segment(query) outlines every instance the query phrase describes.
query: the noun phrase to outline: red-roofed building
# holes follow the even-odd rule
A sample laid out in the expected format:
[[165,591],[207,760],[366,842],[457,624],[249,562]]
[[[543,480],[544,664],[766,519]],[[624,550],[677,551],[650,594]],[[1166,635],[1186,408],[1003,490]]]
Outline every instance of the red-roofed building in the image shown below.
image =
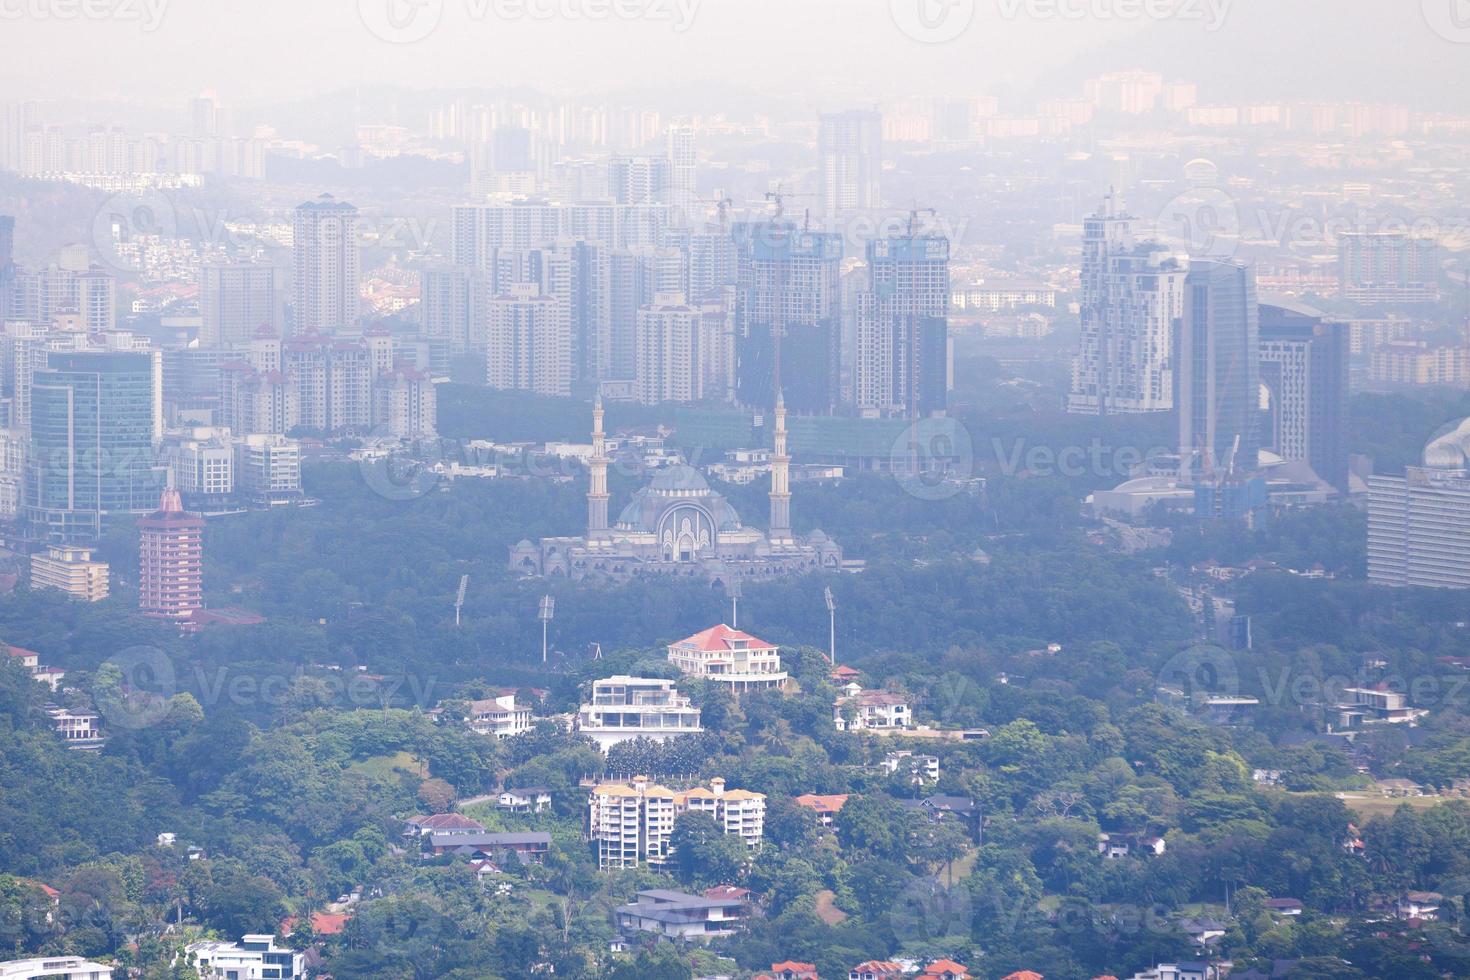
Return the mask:
[[204,519],[185,512],[177,489],[170,487],[163,491],[157,511],[137,522],[140,538],[140,572],[139,605],[144,614],[185,622],[202,605],[202,568]]
[[[942,959],[932,963],[919,975],[918,980],[971,980],[971,976],[966,967],[951,960]],[[1019,971],[1002,980],[1044,980],[1042,975],[1027,971]]]
[[755,980],[819,980],[817,971],[814,964],[791,961],[772,964],[771,973],[758,976]]
[[478,822],[459,813],[443,813],[431,815],[411,817],[405,822],[404,837],[426,837],[432,834],[449,835],[466,835],[481,834],[485,832],[485,827]]
[[848,980],[898,980],[904,976],[903,968],[899,963],[891,961],[868,961],[859,964],[848,972]]
[[841,811],[850,796],[843,794],[826,795],[804,794],[794,798],[794,802],[798,805],[812,810],[816,813],[820,824],[825,827],[830,827],[837,813]]
[[668,660],[685,675],[700,677],[727,685],[736,695],[749,691],[783,687],[788,675],[782,670],[778,648],[747,633],[721,624],[668,646]]
[[829,678],[840,685],[844,685],[859,681],[861,676],[861,672],[847,665],[840,665],[832,668],[829,672]]

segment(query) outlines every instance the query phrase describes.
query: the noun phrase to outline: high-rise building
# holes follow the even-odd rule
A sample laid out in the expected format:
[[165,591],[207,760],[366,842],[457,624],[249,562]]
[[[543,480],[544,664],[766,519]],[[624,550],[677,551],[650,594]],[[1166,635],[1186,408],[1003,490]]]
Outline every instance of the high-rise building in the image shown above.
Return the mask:
[[[450,265],[425,269],[421,275],[421,295],[422,327],[424,336],[446,340],[450,354],[461,355],[478,346],[483,348],[483,331],[476,327],[478,301],[483,304],[484,274],[470,268]],[[477,335],[480,341],[478,345],[471,342]]]
[[697,192],[697,169],[698,161],[696,133],[693,126],[670,126],[667,135],[668,155],[671,165],[669,203],[677,210],[686,215],[695,207]]
[[1074,359],[1068,410],[1076,414],[1105,415],[1167,411],[1174,407],[1174,342],[1183,314],[1186,268],[1164,246],[1133,241],[1133,220],[1111,193],[1098,213],[1084,221],[1080,314],[1081,336],[1078,354]]
[[139,607],[145,614],[185,621],[202,606],[203,518],[184,511],[179,491],[169,486],[162,492],[157,511],[139,520],[140,554]]
[[604,340],[607,351],[602,379],[633,380],[637,374],[636,345],[639,311],[652,304],[658,295],[681,292],[684,275],[683,253],[672,249],[641,248],[608,252],[606,260],[607,326]]
[[881,208],[882,136],[882,118],[880,112],[869,110],[851,110],[842,112],[821,114],[819,121],[818,144],[818,176],[822,213],[829,220],[851,212]]
[[689,403],[702,398],[703,365],[701,313],[687,304],[681,293],[662,293],[657,295],[653,304],[638,311],[635,350],[635,396],[640,403],[652,405],[667,402]]
[[27,458],[24,515],[34,537],[60,544],[84,543],[98,538],[109,515],[144,512],[157,498],[162,474],[153,466],[154,446],[159,434],[161,406],[155,399],[161,372],[158,358],[151,353],[126,351],[50,352],[45,368],[34,370],[31,392],[30,450]]
[[1260,381],[1270,400],[1261,432],[1261,446],[1288,460],[1305,460],[1317,475],[1344,494],[1348,492],[1349,329],[1345,324],[1326,322],[1314,312],[1262,304],[1260,311]]
[[7,313],[10,318],[29,321],[35,324],[50,325],[64,311],[78,314],[80,328],[91,333],[101,334],[116,330],[116,278],[98,267],[86,268],[83,262],[81,270],[57,263],[38,271],[27,271],[13,268],[9,284],[9,299]]
[[667,157],[638,157],[616,156],[608,161],[608,181],[610,194],[615,203],[623,205],[664,204],[670,203],[673,175],[672,161]]
[[853,396],[857,408],[869,413],[929,416],[947,409],[948,370],[949,242],[943,235],[911,235],[871,241],[867,249],[869,286],[857,296]]
[[529,391],[545,395],[570,395],[572,371],[570,313],[565,301],[542,295],[539,286],[532,283],[514,285],[508,293],[491,299],[487,305],[487,383],[493,388]]
[[[374,352],[372,346],[363,338],[338,338],[317,335],[293,337],[281,345],[281,371],[296,385],[299,401],[299,426],[321,432],[366,431],[372,427],[372,386],[375,375]],[[269,432],[274,429],[253,428],[241,431]]]
[[350,330],[357,326],[360,312],[360,263],[358,211],[352,204],[336,200],[331,194],[323,194],[317,200],[299,205],[294,212],[293,237],[294,274],[293,294],[294,333],[301,334]]
[[406,364],[400,363],[387,371],[378,373],[373,382],[373,418],[375,430],[395,437],[413,439],[430,438],[436,434],[437,411],[435,384],[429,375]]
[[1434,239],[1413,237],[1404,232],[1348,232],[1339,237],[1339,280],[1342,297],[1353,302],[1374,305],[1416,304],[1431,303],[1438,301],[1439,249]]
[[1204,473],[1249,472],[1257,468],[1259,441],[1259,309],[1253,270],[1242,263],[1198,260],[1192,262],[1186,279],[1184,313],[1175,352],[1177,365],[1175,402],[1181,455],[1185,468]]
[[24,171],[25,163],[27,120],[27,106],[23,103],[0,104],[0,170],[17,171]]
[[1369,478],[1367,562],[1368,581],[1381,585],[1465,589],[1470,588],[1470,470],[1467,466],[1466,447],[1470,442],[1470,419],[1430,442],[1423,453],[1423,465],[1407,467],[1405,476],[1374,476]]
[[811,232],[785,221],[737,223],[733,229],[739,256],[736,293],[735,322],[737,360],[737,396],[740,404],[765,411],[773,409],[778,387],[786,393],[788,406],[800,414],[828,414],[838,403],[842,316],[841,285],[842,235]]
[[272,334],[278,335],[283,331],[285,297],[284,270],[266,263],[212,264],[204,265],[201,276],[200,299],[201,320],[200,344],[209,347],[246,345],[261,327],[267,327]]

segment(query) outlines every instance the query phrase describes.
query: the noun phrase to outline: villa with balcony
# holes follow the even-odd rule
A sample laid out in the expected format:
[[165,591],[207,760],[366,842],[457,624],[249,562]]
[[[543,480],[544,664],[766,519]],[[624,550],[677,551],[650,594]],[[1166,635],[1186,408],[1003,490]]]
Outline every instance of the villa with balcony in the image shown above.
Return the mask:
[[673,680],[618,675],[593,682],[592,701],[581,706],[575,721],[576,730],[592,738],[605,754],[613,745],[641,737],[663,742],[679,736],[703,733],[700,710],[692,705],[690,698],[679,693]]
[[668,660],[687,676],[699,677],[728,686],[732,693],[737,695],[756,690],[779,689],[785,685],[788,675],[782,669],[778,648],[742,631],[721,624],[668,646]]

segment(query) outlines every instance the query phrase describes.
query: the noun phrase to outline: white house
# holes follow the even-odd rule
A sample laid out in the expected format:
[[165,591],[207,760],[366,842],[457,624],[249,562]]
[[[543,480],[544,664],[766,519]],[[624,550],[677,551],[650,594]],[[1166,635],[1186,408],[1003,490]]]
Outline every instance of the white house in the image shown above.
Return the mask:
[[195,958],[195,964],[201,980],[303,980],[305,973],[305,954],[275,945],[274,936],[267,934],[247,934],[238,942],[203,941],[188,945],[185,950]]
[[514,692],[500,694],[493,698],[470,702],[467,724],[478,734],[492,735],[498,739],[505,739],[530,731],[532,727],[532,709],[528,706],[517,703]]
[[540,813],[551,806],[552,798],[549,790],[544,787],[505,788],[497,798],[497,807],[515,812],[523,812]]
[[111,980],[112,968],[74,956],[52,956],[0,962],[0,980],[38,980],[43,977],[49,980]]
[[689,698],[679,693],[673,681],[659,678],[640,678],[618,675],[593,682],[592,702],[581,706],[575,721],[575,729],[592,738],[603,752],[619,743],[641,737],[665,741],[684,735],[702,733],[700,709],[693,706]]
[[[838,698],[834,705],[834,725],[838,731],[885,730],[899,730],[911,728],[913,724],[912,710],[908,700],[904,695],[886,691],[863,690],[854,682],[845,688],[846,694]],[[850,723],[844,715],[847,710],[851,710],[852,716]]]
[[755,690],[781,688],[789,677],[782,669],[778,648],[747,633],[721,624],[670,645],[668,649],[668,660],[687,676],[698,676],[727,686],[735,695]]

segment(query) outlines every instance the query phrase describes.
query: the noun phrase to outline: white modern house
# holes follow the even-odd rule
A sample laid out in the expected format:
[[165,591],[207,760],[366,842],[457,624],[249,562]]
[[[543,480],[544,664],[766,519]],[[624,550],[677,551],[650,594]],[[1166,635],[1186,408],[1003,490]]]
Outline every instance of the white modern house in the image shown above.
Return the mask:
[[576,730],[592,738],[604,753],[615,744],[641,737],[664,741],[683,735],[703,733],[700,710],[692,705],[689,698],[679,693],[674,681],[656,678],[642,678],[618,675],[594,682],[591,702],[581,706],[575,720]]
[[530,731],[532,727],[532,710],[529,706],[517,703],[514,692],[499,694],[495,698],[471,701],[467,721],[472,730],[480,734],[491,735],[498,739],[505,739]]
[[844,696],[838,698],[834,705],[834,725],[838,731],[899,730],[911,728],[913,724],[912,710],[908,698],[903,695],[888,691],[864,690],[855,682],[846,686]]
[[305,975],[305,954],[275,945],[274,936],[267,934],[245,934],[239,942],[205,941],[187,945],[186,952],[193,957],[200,980],[302,980]]
[[110,967],[73,956],[53,956],[9,961],[0,963],[0,980],[77,980],[111,980],[113,971]]

